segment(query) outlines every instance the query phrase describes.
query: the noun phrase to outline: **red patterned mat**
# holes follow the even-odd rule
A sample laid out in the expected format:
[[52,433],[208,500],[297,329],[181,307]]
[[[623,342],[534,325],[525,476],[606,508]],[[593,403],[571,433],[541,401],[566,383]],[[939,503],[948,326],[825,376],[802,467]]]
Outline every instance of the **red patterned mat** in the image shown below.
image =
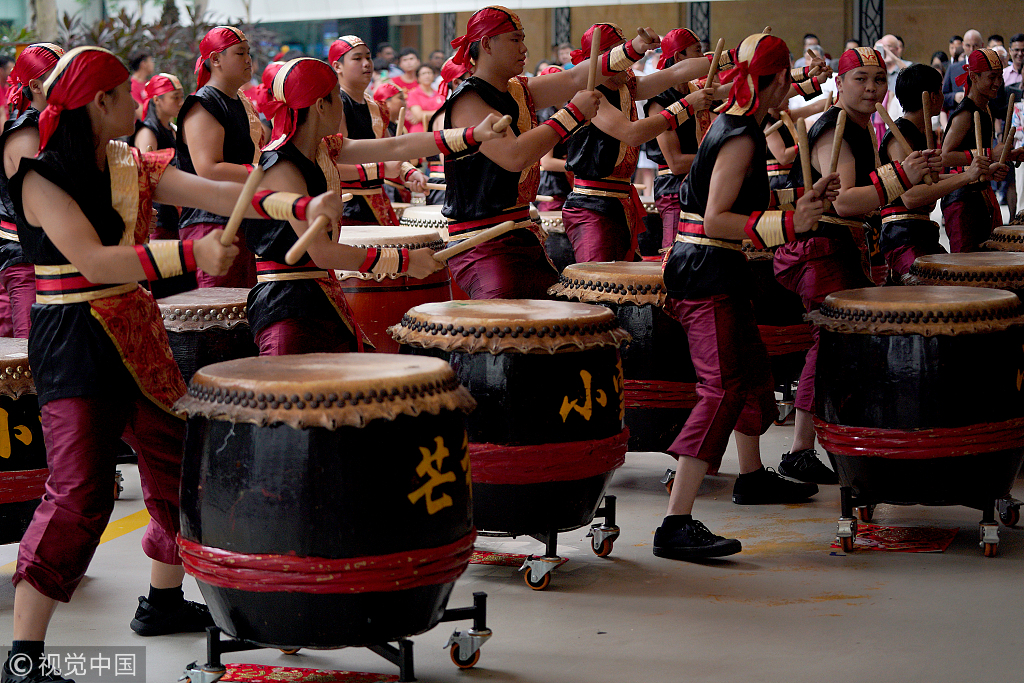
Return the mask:
[[247,683],[386,683],[398,681],[398,675],[356,672],[249,664],[230,664],[225,664],[227,672],[220,680],[226,683],[232,682]]
[[[471,564],[491,565],[498,566],[521,567],[529,555],[512,553],[494,552],[485,550],[475,549],[472,554],[470,561]],[[568,558],[562,558],[558,566],[568,562]]]
[[[959,530],[958,528],[948,529],[925,527],[906,527],[882,526],[858,521],[858,529],[854,543],[856,550],[873,550],[895,552],[942,552],[948,548]],[[831,548],[840,548],[839,543],[833,543]]]

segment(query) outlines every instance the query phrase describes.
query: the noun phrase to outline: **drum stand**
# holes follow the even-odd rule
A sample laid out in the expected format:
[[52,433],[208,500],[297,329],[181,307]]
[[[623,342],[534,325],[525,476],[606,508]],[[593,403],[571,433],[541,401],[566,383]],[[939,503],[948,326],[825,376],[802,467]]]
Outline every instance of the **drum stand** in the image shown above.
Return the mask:
[[[492,632],[486,625],[486,592],[473,592],[473,607],[446,609],[439,621],[444,622],[473,619],[473,627],[464,631],[454,631],[445,647],[450,647],[450,656],[455,665],[461,669],[473,668],[480,659],[481,647],[491,636]],[[220,657],[226,653],[263,649],[271,647],[225,636],[222,640],[220,627],[212,626],[207,628],[207,663],[200,665],[196,662],[190,663],[178,681],[182,683],[214,683],[227,673]],[[399,667],[399,683],[415,681],[413,653],[413,642],[405,637],[396,641],[394,645],[387,643],[365,646],[370,650]],[[297,649],[280,650],[286,654],[296,654]]]

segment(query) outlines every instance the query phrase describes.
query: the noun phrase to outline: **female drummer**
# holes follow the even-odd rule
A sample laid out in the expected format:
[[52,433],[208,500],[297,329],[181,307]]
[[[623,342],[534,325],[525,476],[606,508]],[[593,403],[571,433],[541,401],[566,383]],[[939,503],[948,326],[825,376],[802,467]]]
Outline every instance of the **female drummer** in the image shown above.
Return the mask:
[[[39,120],[41,152],[37,158],[23,160],[10,185],[12,200],[24,219],[20,233],[26,256],[35,266],[38,292],[29,341],[29,360],[34,373],[50,472],[44,496],[22,541],[17,564],[12,651],[3,669],[4,683],[59,683],[67,680],[40,670],[39,661],[48,624],[57,602],[69,600],[84,575],[114,506],[111,485],[121,435],[138,452],[143,494],[151,519],[141,544],[152,561],[150,596],[141,599],[131,627],[142,636],[201,630],[211,623],[207,608],[184,600],[181,585],[184,574],[175,544],[179,524],[178,497],[184,424],[170,409],[186,389],[173,359],[157,305],[136,282],[200,268],[216,275],[227,271],[239,249],[221,245],[219,229],[196,241],[145,243],[153,200],[176,205],[189,204],[223,215],[231,213],[240,184],[209,181],[168,166],[169,150],[145,154],[115,140],[134,131],[135,105],[130,93],[128,71],[114,55],[99,47],[78,47],[62,57],[45,83],[49,103]],[[326,193],[308,202],[307,213],[337,221],[341,214],[340,198]]]
[[[441,268],[430,249],[362,248],[342,245],[321,232],[308,248],[308,253],[292,267],[285,263],[286,252],[309,227],[304,218],[273,215],[250,230],[252,248],[257,252],[258,283],[249,294],[248,317],[262,355],[356,350],[364,342],[352,318],[338,282],[329,273],[335,269],[385,274],[406,274],[420,279]],[[478,143],[502,135],[492,131],[493,115],[475,128],[411,134],[391,138],[351,140],[335,134],[343,120],[345,111],[335,71],[318,59],[304,58],[289,62],[276,73],[271,88],[274,99],[266,103],[263,110],[273,119],[273,139],[262,155],[261,163],[267,170],[263,186],[303,194],[331,190],[337,192],[341,186],[337,164],[376,164],[383,166],[384,160],[411,158],[465,146],[465,139]]]

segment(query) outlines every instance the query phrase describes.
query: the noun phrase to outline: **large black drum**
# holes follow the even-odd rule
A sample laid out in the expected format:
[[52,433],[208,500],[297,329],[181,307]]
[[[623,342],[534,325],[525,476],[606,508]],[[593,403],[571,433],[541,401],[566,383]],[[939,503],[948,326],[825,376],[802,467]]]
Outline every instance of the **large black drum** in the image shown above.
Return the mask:
[[936,254],[918,257],[912,265],[909,272],[916,284],[939,286],[956,286],[979,287],[1008,290],[1020,295],[1024,289],[1024,253],[1016,252],[975,252],[971,253]]
[[943,505],[964,505],[983,510],[986,521],[993,521],[994,501],[1007,495],[1024,458],[1024,398],[1021,394],[1024,358],[1024,306],[1011,292],[979,288],[919,286],[859,289],[833,293],[811,317],[822,330],[815,385],[815,423],[820,443],[827,450],[844,489],[844,519],[851,515],[849,492],[855,505],[869,508],[876,503]]
[[242,359],[209,366],[198,371],[176,408],[188,415],[181,495],[181,553],[186,568],[197,580],[217,625],[231,636],[267,646],[327,648],[385,643],[430,629],[439,621],[456,579],[468,564],[473,542],[465,415],[475,404],[447,364],[437,359],[379,354],[312,354]]
[[187,384],[199,368],[219,362],[258,355],[259,350],[255,343],[247,318],[247,304],[249,289],[241,288],[201,288],[157,300],[167,333],[173,356]]
[[568,265],[576,262],[574,250],[571,242],[567,236],[564,228],[561,211],[539,211],[536,218],[545,234],[546,239],[544,247],[549,259],[560,273]]
[[20,541],[44,492],[44,485],[48,475],[46,455],[34,383],[28,365],[27,340],[11,338],[0,338],[0,544],[15,543]]
[[462,384],[467,387],[479,405],[468,420],[472,469],[474,522],[479,529],[520,535],[535,535],[575,529],[591,523],[613,472],[623,463],[628,439],[623,423],[625,406],[619,346],[630,338],[607,308],[577,303],[524,300],[485,300],[427,304],[411,309],[391,331],[394,338],[414,351],[448,358]]
[[697,377],[691,361],[685,332],[680,323],[665,313],[662,307],[667,296],[660,262],[608,262],[603,263],[580,263],[568,266],[561,274],[559,283],[549,289],[549,294],[570,300],[603,305],[613,311],[620,327],[630,334],[633,340],[621,349],[625,395],[625,422],[630,431],[629,447],[631,451],[665,451],[681,429],[697,401],[696,387]]

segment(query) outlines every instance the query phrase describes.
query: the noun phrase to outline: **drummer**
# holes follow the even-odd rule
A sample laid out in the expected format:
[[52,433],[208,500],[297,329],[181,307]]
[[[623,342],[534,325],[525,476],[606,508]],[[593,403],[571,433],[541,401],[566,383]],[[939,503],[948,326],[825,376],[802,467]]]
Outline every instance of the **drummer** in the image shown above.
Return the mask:
[[[441,82],[438,87],[438,95],[446,101],[451,93],[459,87],[464,79],[470,74],[470,70],[467,66],[455,64],[450,57],[444,63],[440,71]],[[427,158],[429,182],[436,184],[445,184],[444,165],[443,155],[437,154]],[[433,113],[427,125],[427,131],[443,130],[443,107]],[[444,190],[430,189],[426,197],[426,205],[443,205],[445,194]]]
[[[565,144],[560,141],[542,157],[538,194],[548,196],[551,200],[539,201],[535,204],[539,212],[553,211],[560,212],[568,195],[572,190],[571,174],[566,171],[566,164],[567,150]],[[563,102],[537,111],[538,123],[542,123],[547,120],[567,103]],[[565,71],[561,66],[553,65],[545,68],[538,75],[545,75]]]
[[741,551],[740,541],[715,535],[691,516],[694,501],[705,472],[721,463],[731,433],[735,434],[741,469],[732,494],[735,504],[801,503],[817,492],[817,486],[785,479],[761,466],[759,439],[778,415],[767,353],[754,319],[750,297],[751,272],[739,245],[746,236],[761,250],[791,241],[815,226],[823,210],[821,195],[835,197],[836,174],[818,180],[811,193],[798,199],[795,211],[770,210],[763,121],[769,106],[778,106],[791,87],[788,49],[783,41],[768,34],[756,34],[744,39],[737,51],[737,67],[723,74],[723,81],[733,83],[724,111],[712,124],[680,189],[682,214],[675,242],[665,261],[664,278],[669,294],[664,309],[683,325],[698,378],[698,402],[667,452],[679,460],[666,517],[655,533],[653,554],[670,559],[692,559],[730,555]]
[[[170,126],[171,121],[177,117],[184,100],[183,88],[177,76],[166,73],[159,73],[152,77],[146,84],[143,90],[142,118],[136,124],[135,134],[129,139],[128,143],[144,152],[175,148],[175,132]],[[178,209],[172,205],[156,204],[155,208],[157,213],[157,219],[151,237],[155,239],[178,239]]]
[[[48,105],[39,118],[40,155],[23,161],[10,184],[11,199],[23,217],[20,233],[26,257],[35,265],[40,292],[27,348],[40,406],[49,470],[45,493],[21,542],[16,570],[13,645],[3,671],[3,680],[21,683],[67,683],[68,679],[39,670],[45,636],[56,602],[68,602],[84,575],[113,509],[112,477],[117,446],[123,433],[139,456],[144,500],[151,520],[141,542],[152,562],[150,594],[140,599],[131,628],[143,636],[202,631],[213,622],[206,607],[184,601],[181,585],[184,573],[175,541],[179,525],[178,499],[184,426],[171,407],[187,390],[172,356],[157,305],[136,282],[200,268],[216,276],[226,272],[239,249],[221,245],[219,228],[199,240],[146,245],[152,199],[177,205],[188,203],[222,216],[231,212],[241,184],[209,181],[170,167],[168,150],[145,154],[115,140],[134,131],[135,103],[130,94],[128,71],[114,55],[99,47],[79,47],[63,56],[46,82]],[[308,201],[307,214],[339,221],[342,207],[338,196],[325,194]],[[32,670],[15,675],[10,668],[13,656],[31,657]]]
[[[399,124],[399,115],[404,116],[407,102],[407,93],[392,82],[383,82],[374,90],[373,98],[381,107],[387,109],[389,120],[387,128],[389,138],[397,136]],[[409,190],[386,183],[384,187],[385,192],[391,202],[410,203],[412,198]]]
[[[864,223],[870,213],[894,201],[923,178],[925,173],[940,170],[940,157],[936,150],[915,151],[901,162],[894,161],[876,168],[875,155],[877,151],[868,128],[875,104],[883,101],[887,90],[887,76],[883,57],[872,48],[856,48],[845,51],[839,60],[837,105],[822,114],[808,133],[814,179],[830,167],[832,143],[839,112],[845,110],[847,117],[837,167],[841,181],[840,194],[823,216],[814,232],[779,247],[775,252],[774,263],[776,277],[783,286],[800,295],[807,313],[818,309],[827,295],[840,290],[871,286],[866,263],[867,248]],[[819,327],[811,329],[814,342],[807,354],[795,397],[796,419],[792,450],[784,455],[778,471],[792,478],[826,484],[837,483],[837,475],[819,460],[814,448],[813,412],[814,378],[819,339]],[[796,164],[790,173],[795,187],[803,188],[803,172]]]
[[[303,215],[289,216],[274,214],[254,223],[251,243],[257,254],[258,284],[249,292],[247,317],[262,355],[362,350],[365,340],[353,319],[339,283],[330,273],[336,269],[423,278],[445,265],[435,260],[431,249],[361,248],[341,244],[321,232],[295,266],[286,264],[286,253],[309,227]],[[375,163],[387,159],[424,156],[445,147],[436,140],[442,133],[420,133],[376,140],[348,140],[336,134],[345,113],[335,72],[323,62],[309,57],[288,62],[274,75],[271,90],[275,98],[263,107],[273,120],[272,142],[265,148],[260,162],[267,171],[257,197],[285,195],[295,198],[313,192],[339,191],[341,183],[336,164]],[[497,121],[493,116],[469,134],[478,141],[498,137],[489,124]],[[448,131],[447,135],[463,136],[467,131]]]

